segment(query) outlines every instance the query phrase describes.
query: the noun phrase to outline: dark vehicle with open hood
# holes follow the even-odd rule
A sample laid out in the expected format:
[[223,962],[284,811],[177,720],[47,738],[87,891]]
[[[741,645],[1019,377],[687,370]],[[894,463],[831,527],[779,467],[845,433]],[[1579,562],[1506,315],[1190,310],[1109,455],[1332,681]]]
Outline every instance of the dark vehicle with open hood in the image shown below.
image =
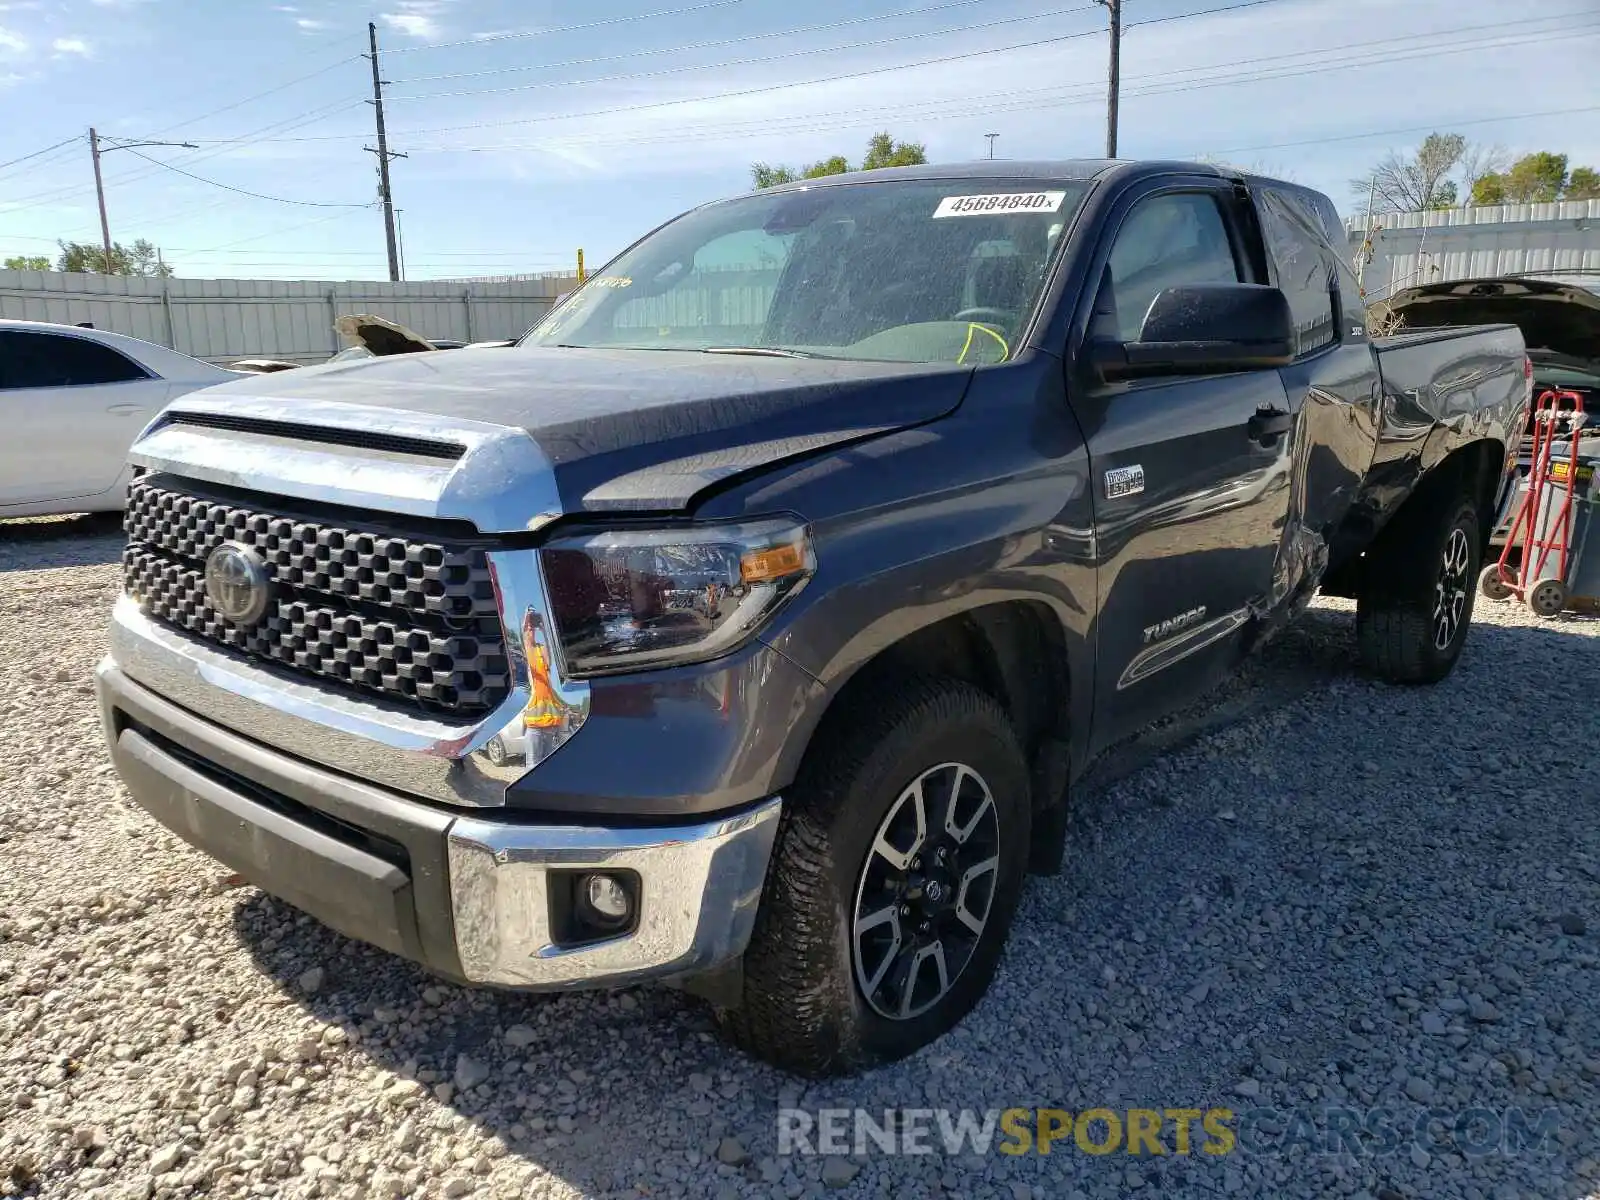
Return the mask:
[[1356,597],[1360,657],[1383,679],[1426,684],[1449,674],[1468,634],[1476,571],[1530,393],[1522,335],[1506,324],[1369,339],[1332,203],[1303,187],[1192,164],[1088,161],[901,168],[783,186],[700,207],[652,231],[588,280],[511,349],[373,358],[245,379],[175,403],[135,443],[125,578],[97,682],[114,761],[138,804],[235,871],[336,928],[466,983],[547,991],[664,980],[706,996],[739,1046],[803,1074],[844,1072],[911,1053],[957,1023],[989,986],[1027,875],[1060,869],[1069,793],[1092,756],[1206,691],[1322,591]]
[[[1384,305],[1400,327],[1419,330],[1466,324],[1509,323],[1521,329],[1532,365],[1534,395],[1556,391],[1558,411],[1572,410],[1575,396],[1590,419],[1579,431],[1581,456],[1600,455],[1600,427],[1592,424],[1600,410],[1600,281],[1593,273],[1571,272],[1570,276],[1558,270],[1542,276],[1512,275],[1435,282],[1398,290]],[[1520,493],[1511,488],[1496,523],[1490,544],[1501,545],[1511,536],[1515,513],[1512,502]],[[1532,451],[1532,424],[1525,429],[1518,452],[1518,471],[1524,479],[1529,471]]]

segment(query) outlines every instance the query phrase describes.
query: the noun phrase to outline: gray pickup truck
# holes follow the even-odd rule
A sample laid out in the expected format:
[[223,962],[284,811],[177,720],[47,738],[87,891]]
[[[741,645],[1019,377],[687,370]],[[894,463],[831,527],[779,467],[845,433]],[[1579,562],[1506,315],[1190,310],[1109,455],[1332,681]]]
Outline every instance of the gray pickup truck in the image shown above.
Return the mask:
[[656,229],[595,274],[513,348],[377,358],[245,379],[174,403],[134,445],[124,580],[98,685],[112,758],[136,801],[195,846],[329,925],[466,983],[540,991],[666,980],[705,995],[738,1045],[797,1073],[841,1073],[910,1053],[957,1023],[989,986],[1026,876],[1060,869],[1070,789],[1094,754],[1204,692],[1322,591],[1356,597],[1360,657],[1387,680],[1431,683],[1449,674],[1466,640],[1479,561],[1529,399],[1528,361],[1517,329],[1490,325],[1369,340],[1332,204],[1302,187],[1191,164],[1092,162],[912,167],[779,187],[700,207]]

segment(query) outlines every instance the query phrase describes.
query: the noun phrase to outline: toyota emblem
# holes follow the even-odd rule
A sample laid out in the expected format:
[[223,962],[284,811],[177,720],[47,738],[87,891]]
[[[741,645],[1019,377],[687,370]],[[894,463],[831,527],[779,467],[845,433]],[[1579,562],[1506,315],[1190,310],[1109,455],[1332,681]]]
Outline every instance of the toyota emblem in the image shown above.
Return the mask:
[[253,548],[233,542],[227,542],[215,548],[206,558],[204,577],[206,594],[215,610],[230,623],[240,626],[254,625],[265,613],[270,599],[269,580],[264,561]]

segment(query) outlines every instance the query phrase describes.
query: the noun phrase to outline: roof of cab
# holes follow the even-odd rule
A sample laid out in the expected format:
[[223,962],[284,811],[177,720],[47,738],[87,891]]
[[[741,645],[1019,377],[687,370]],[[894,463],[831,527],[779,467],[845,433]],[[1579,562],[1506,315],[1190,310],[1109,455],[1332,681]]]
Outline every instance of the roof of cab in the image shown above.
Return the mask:
[[1074,180],[1091,181],[1114,172],[1120,175],[1154,175],[1178,172],[1223,177],[1234,177],[1213,165],[1189,162],[1098,159],[1030,160],[1023,161],[982,159],[967,162],[884,168],[802,180],[765,189],[774,192],[802,190],[815,187],[846,186],[863,182],[895,180],[1004,179]]

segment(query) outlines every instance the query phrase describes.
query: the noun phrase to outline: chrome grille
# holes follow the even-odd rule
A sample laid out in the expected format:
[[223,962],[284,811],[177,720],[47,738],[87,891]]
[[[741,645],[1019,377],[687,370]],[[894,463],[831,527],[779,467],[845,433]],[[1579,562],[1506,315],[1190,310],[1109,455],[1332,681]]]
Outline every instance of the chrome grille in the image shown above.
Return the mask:
[[[509,667],[487,556],[482,548],[422,540],[278,514],[236,500],[168,487],[146,478],[132,484],[126,516],[125,588],[151,616],[206,640],[323,681],[446,714],[469,716],[492,711],[509,693]],[[227,540],[253,547],[265,563],[273,594],[264,617],[248,627],[235,626],[216,613],[207,596],[203,577],[206,555]]]

